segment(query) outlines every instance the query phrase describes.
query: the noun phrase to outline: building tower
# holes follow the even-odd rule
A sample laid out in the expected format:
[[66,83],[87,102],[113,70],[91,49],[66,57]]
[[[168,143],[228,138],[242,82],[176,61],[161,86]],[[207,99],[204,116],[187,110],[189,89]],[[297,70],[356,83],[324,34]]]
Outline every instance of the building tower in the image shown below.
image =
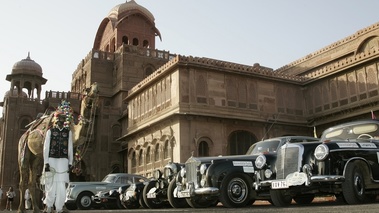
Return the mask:
[[128,91],[160,67],[169,61],[171,56],[167,51],[160,51],[155,49],[155,40],[158,36],[161,40],[161,35],[155,24],[155,18],[151,12],[133,0],[129,0],[124,3],[117,5],[110,10],[108,14],[100,23],[97,31],[95,35],[93,47],[90,53],[83,59],[74,73],[71,84],[71,92],[80,92],[94,82],[97,82],[99,89],[99,110],[97,110],[95,134],[83,159],[86,169],[86,180],[98,180],[102,178],[107,174],[111,172],[125,172],[126,158],[123,159],[124,154],[120,150],[120,143],[116,140],[123,135],[123,130],[127,124],[127,104],[124,100],[128,93]]
[[28,56],[20,61],[15,63],[10,74],[6,76],[6,80],[11,83],[10,89],[4,96],[4,102],[0,103],[3,108],[2,117],[0,121],[0,183],[5,191],[10,186],[17,188],[19,179],[18,164],[18,142],[20,137],[27,129],[27,125],[34,120],[36,116],[39,112],[43,112],[43,106],[40,100],[42,86],[48,81],[43,76],[42,69],[40,65],[30,58],[30,53]]

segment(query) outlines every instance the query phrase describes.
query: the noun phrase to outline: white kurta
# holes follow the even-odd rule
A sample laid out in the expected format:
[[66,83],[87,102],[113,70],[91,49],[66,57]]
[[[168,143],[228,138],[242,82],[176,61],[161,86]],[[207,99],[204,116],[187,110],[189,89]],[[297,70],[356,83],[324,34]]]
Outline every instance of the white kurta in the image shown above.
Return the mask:
[[72,131],[69,132],[68,151],[68,158],[50,158],[49,155],[51,135],[51,130],[48,130],[45,138],[43,152],[44,161],[44,165],[49,164],[50,168],[50,172],[46,172],[45,177],[45,186],[46,196],[45,201],[47,206],[51,207],[55,204],[58,213],[62,209],[65,202],[66,188],[65,184],[69,182],[69,165],[72,165],[73,161],[73,152]]

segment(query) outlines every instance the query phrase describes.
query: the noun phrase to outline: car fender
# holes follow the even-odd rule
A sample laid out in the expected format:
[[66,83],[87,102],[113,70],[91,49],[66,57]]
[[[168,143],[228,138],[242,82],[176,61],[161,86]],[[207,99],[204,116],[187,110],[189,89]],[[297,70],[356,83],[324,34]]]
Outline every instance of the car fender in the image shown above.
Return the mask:
[[219,187],[224,177],[232,173],[244,173],[251,177],[252,179],[254,176],[254,171],[253,162],[248,160],[229,160],[227,161],[214,163],[210,165],[208,169],[206,174],[210,183],[211,186],[215,187]]

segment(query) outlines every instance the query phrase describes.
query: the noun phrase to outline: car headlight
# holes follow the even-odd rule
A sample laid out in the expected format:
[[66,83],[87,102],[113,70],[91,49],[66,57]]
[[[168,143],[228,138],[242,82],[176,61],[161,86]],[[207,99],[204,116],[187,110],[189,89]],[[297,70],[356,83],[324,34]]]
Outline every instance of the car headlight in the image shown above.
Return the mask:
[[156,171],[155,169],[153,176],[156,180],[161,179],[162,175],[162,173],[158,168]]
[[321,144],[317,146],[314,152],[314,155],[316,159],[321,161],[324,160],[325,160],[329,153],[329,149],[327,145],[323,144]]
[[199,169],[201,175],[204,175],[207,169],[207,165],[206,164],[202,164],[200,167],[200,171]]
[[266,169],[264,174],[267,179],[268,179],[272,176],[273,172],[269,169]]
[[186,173],[186,169],[183,167],[180,171],[180,176],[184,178]]
[[263,168],[263,167],[266,163],[266,159],[265,155],[259,155],[256,160],[255,162],[255,166],[259,169]]

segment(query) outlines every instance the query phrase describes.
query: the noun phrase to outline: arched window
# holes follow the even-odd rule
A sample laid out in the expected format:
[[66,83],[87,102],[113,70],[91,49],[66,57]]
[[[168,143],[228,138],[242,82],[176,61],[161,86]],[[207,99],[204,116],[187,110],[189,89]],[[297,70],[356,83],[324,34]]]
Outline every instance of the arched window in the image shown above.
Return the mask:
[[151,67],[147,67],[145,70],[146,77],[147,76],[148,76],[152,74],[153,73],[153,69]]
[[159,151],[160,147],[160,145],[158,142],[155,147],[155,160],[156,162],[160,160],[160,149]]
[[151,156],[150,147],[151,146],[147,147],[146,154],[146,164],[151,163]]
[[129,40],[127,36],[123,36],[122,38],[122,42],[123,44],[127,44],[128,45],[129,44]]
[[112,166],[112,172],[110,173],[120,173],[121,172],[120,169],[120,165],[116,164]]
[[140,166],[143,165],[143,152],[142,148],[139,152],[139,164]]
[[149,42],[146,40],[143,41],[143,46],[144,48],[148,48],[149,46]]
[[253,136],[250,132],[244,131],[236,131],[232,133],[231,132],[228,143],[228,154],[231,155],[235,155],[246,154],[246,153],[250,146],[256,142],[257,141],[254,135]]
[[198,149],[198,153],[199,157],[202,157],[209,156],[209,147],[207,142],[205,141],[201,141],[199,144]]
[[164,159],[170,158],[169,157],[169,143],[167,139],[164,144]]
[[134,46],[138,46],[139,42],[137,38],[134,38],[133,40],[133,44]]
[[136,161],[136,153],[137,152],[133,151],[131,159],[131,167],[133,168],[137,166]]

